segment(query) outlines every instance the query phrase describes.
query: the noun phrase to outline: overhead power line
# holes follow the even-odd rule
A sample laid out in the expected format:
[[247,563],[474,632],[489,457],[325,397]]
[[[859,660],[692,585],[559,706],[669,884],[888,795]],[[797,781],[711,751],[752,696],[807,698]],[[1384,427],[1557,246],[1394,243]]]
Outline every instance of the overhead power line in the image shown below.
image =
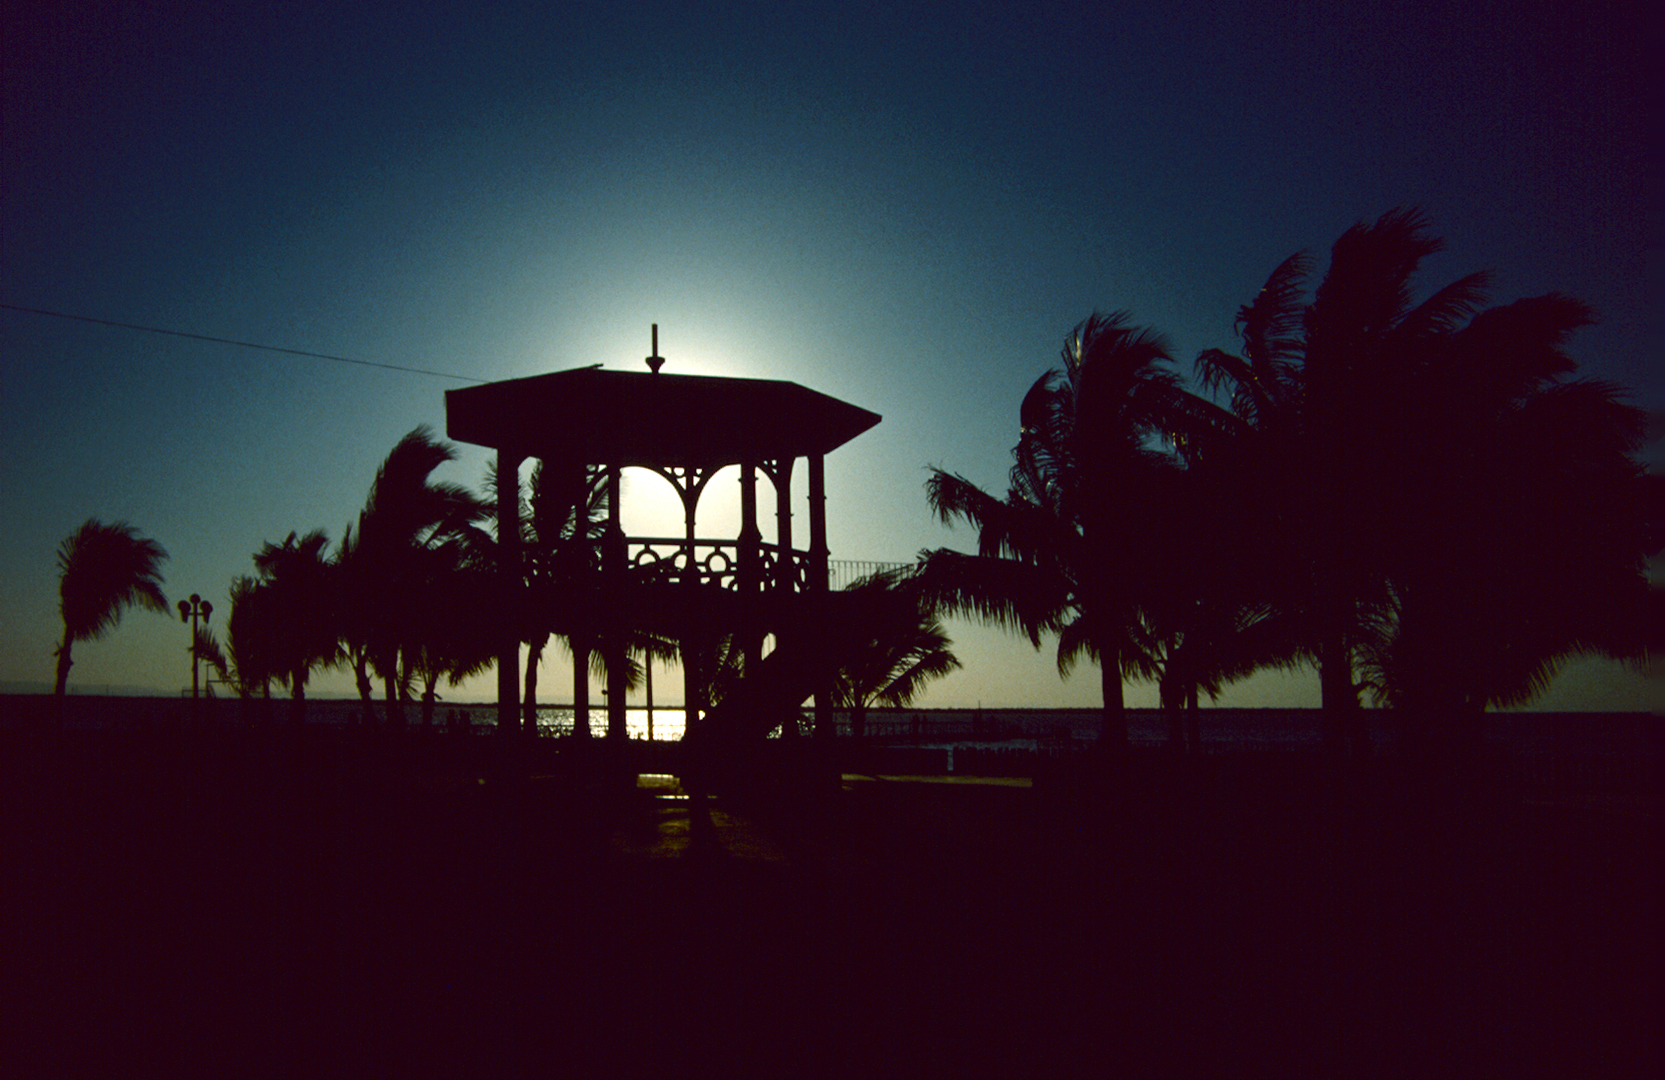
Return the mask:
[[239,340],[103,319],[82,315],[47,310],[0,302],[0,309],[4,309],[81,322],[265,351],[408,373],[475,383],[485,383],[489,380],[455,374],[263,344]]

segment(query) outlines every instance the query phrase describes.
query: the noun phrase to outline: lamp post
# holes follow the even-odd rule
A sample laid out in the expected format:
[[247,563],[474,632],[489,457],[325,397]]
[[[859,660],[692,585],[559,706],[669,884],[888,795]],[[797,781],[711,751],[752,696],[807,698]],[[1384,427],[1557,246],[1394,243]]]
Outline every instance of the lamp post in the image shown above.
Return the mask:
[[178,601],[177,608],[181,614],[182,622],[189,622],[192,628],[191,643],[189,649],[192,661],[192,697],[194,702],[199,698],[197,639],[197,620],[199,616],[204,625],[208,622],[213,610],[212,604],[200,598],[198,594],[192,594],[189,599]]

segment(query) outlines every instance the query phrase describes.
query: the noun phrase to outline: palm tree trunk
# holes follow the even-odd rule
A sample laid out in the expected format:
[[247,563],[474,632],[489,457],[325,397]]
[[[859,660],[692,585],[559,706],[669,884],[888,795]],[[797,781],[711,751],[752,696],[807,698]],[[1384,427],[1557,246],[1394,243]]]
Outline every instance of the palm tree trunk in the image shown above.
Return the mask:
[[396,677],[387,673],[384,677],[384,692],[386,700],[388,727],[400,729],[404,727],[405,718],[402,705],[399,696]]
[[424,690],[421,700],[421,715],[423,728],[428,728],[432,726],[437,698],[437,687],[438,673],[434,672],[425,676],[424,683]]
[[1333,764],[1344,757],[1347,737],[1353,722],[1352,714],[1358,707],[1358,691],[1354,681],[1351,650],[1341,635],[1331,635],[1321,648],[1318,661],[1321,697],[1321,738],[1324,757]]
[[354,669],[355,683],[360,697],[362,708],[359,722],[366,727],[374,726],[373,693],[373,684],[368,671],[368,655],[361,654],[354,659]]
[[307,676],[307,668],[298,668],[291,673],[290,680],[291,693],[290,716],[293,728],[298,732],[304,724],[306,707],[305,688]]
[[1189,689],[1187,698],[1188,744],[1189,751],[1193,754],[1200,754],[1200,715],[1199,692],[1198,686],[1194,682]]
[[[1168,749],[1176,753],[1183,752],[1185,739],[1183,708],[1186,695],[1181,685],[1183,676],[1165,671],[1159,683],[1159,698],[1168,734]],[[1167,664],[1175,666],[1175,657],[1170,657]]]
[[67,689],[67,680],[70,669],[73,665],[71,654],[73,640],[67,625],[64,636],[57,653],[56,677],[54,695],[62,698],[66,693]]
[[542,654],[548,640],[547,633],[538,636],[530,643],[524,678],[523,703],[522,710],[524,732],[529,735],[535,735],[537,731],[537,707],[536,694],[538,682],[538,670]]
[[1104,649],[1100,648],[1100,659],[1103,708],[1100,742],[1112,758],[1119,763],[1127,758],[1129,747],[1129,740],[1119,648]]

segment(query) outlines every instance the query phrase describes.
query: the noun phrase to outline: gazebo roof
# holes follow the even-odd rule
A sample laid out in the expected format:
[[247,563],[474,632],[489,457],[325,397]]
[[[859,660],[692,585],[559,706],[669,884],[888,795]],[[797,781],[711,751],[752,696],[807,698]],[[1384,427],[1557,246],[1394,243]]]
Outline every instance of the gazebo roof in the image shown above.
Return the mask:
[[792,382],[601,369],[594,366],[446,391],[447,435],[458,441],[540,457],[571,458],[597,464],[719,467],[748,460],[761,461],[825,454],[879,423],[881,416]]

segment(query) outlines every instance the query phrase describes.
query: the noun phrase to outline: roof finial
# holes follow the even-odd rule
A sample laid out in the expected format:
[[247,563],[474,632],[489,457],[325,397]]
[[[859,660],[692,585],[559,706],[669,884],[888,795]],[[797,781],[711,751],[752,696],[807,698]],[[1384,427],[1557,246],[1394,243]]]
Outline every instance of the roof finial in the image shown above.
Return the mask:
[[652,354],[644,359],[653,373],[657,375],[666,359],[658,355],[657,334],[657,323],[652,325]]

